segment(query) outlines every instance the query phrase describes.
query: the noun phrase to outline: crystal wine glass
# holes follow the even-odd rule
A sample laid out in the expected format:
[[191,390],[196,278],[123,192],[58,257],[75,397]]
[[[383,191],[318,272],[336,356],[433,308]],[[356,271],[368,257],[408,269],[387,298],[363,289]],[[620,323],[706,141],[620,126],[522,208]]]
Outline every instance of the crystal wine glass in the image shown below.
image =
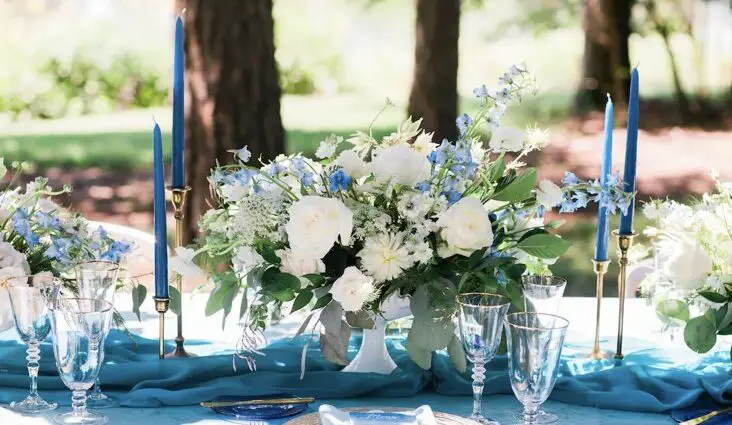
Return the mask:
[[498,422],[485,418],[482,413],[482,398],[485,376],[485,364],[493,359],[500,344],[503,321],[508,311],[510,304],[510,300],[500,295],[484,293],[466,293],[458,296],[459,312],[459,331],[468,360],[473,364],[472,384],[473,392],[473,409],[470,419],[485,424],[498,425]]
[[[542,313],[555,315],[559,313],[559,305],[563,296],[567,282],[564,278],[553,276],[537,276],[527,275],[522,277],[522,285],[525,311],[530,312]],[[540,410],[537,415],[537,423],[543,425],[551,424],[558,421],[557,415]],[[517,420],[522,420],[523,416],[523,412],[517,412],[514,416]]]
[[94,384],[103,361],[104,343],[112,321],[112,305],[104,300],[84,298],[59,298],[51,308],[51,321],[53,333],[53,344],[57,367],[62,381],[72,392],[72,411],[55,417],[54,422],[61,425],[99,425],[109,422],[105,416],[87,411],[87,398],[86,393]]
[[20,338],[27,345],[27,367],[30,379],[30,390],[28,395],[22,402],[12,402],[9,407],[16,412],[32,414],[53,410],[57,408],[57,403],[48,403],[40,397],[37,391],[37,381],[39,369],[40,353],[40,344],[48,335],[51,329],[49,317],[49,307],[58,294],[60,284],[50,276],[39,275],[7,278],[3,280],[2,285],[6,287],[8,292],[16,330]]
[[549,396],[556,381],[563,343],[569,322],[565,319],[558,316],[540,313],[525,312],[509,314],[506,318],[505,325],[507,339],[509,363],[509,376],[513,392],[524,407],[523,420],[524,425],[539,425],[538,418],[539,407]]
[[[101,261],[89,261],[78,264],[75,269],[79,293],[80,297],[103,300],[114,305],[115,292],[118,279],[119,269],[119,265],[113,262]],[[94,386],[93,392],[89,395],[87,403],[90,408],[95,409],[114,407],[118,405],[118,401],[113,397],[102,393],[98,377]]]

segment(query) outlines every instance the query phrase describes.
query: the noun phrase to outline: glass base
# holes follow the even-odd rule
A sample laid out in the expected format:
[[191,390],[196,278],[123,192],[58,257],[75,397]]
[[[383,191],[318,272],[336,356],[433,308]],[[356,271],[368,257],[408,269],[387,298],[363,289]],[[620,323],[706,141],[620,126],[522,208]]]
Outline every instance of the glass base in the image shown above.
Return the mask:
[[468,418],[476,422],[487,425],[500,425],[500,423],[499,422],[485,417],[481,415],[472,415],[468,417]]
[[[536,418],[536,424],[542,425],[546,425],[551,424],[558,422],[558,417],[554,414],[548,413],[542,410],[538,410]],[[524,418],[523,411],[516,411],[513,416],[518,422],[516,423],[523,424],[524,422]]]
[[54,423],[61,425],[100,425],[107,424],[109,419],[105,416],[86,411],[87,412],[81,413],[70,412],[63,414],[54,417]]
[[92,392],[87,398],[86,404],[88,408],[93,409],[100,409],[111,408],[119,406],[119,401],[115,398],[107,395],[103,393],[96,393]]
[[19,413],[32,414],[40,413],[54,410],[58,407],[56,403],[49,403],[45,401],[38,396],[29,396],[21,402],[12,402],[9,407],[12,410]]

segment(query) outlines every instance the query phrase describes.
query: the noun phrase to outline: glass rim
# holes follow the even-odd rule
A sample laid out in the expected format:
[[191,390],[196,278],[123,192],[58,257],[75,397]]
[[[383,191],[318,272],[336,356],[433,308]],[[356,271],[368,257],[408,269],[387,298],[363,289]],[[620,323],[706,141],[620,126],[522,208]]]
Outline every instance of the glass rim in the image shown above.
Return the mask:
[[[567,278],[562,277],[558,276],[552,276],[529,275],[521,277],[521,281],[522,285],[542,286],[547,287],[554,287],[565,286],[568,282]],[[526,280],[533,278],[547,279],[549,283],[535,283]]]
[[[24,278],[28,280],[32,278],[39,277],[37,273],[36,275],[26,275],[8,276],[0,277],[0,288],[7,288],[5,289],[14,288],[32,288],[41,289],[41,288],[29,285],[25,286],[18,286],[8,285],[8,282],[14,279],[22,279]],[[59,286],[63,286],[63,279],[59,277],[52,275],[49,280],[53,283],[52,287]]]
[[75,269],[85,264],[107,264],[113,266],[119,270],[122,268],[121,264],[119,263],[107,260],[83,260],[85,261],[80,261],[71,266]]
[[[495,293],[485,292],[467,292],[469,293],[458,294],[456,297],[458,304],[465,306],[483,308],[499,308],[511,304],[511,300],[507,297],[503,295]],[[474,304],[467,302],[460,301],[462,297],[466,297],[468,296],[488,296],[501,299],[507,301],[500,304],[494,305],[486,305]]]
[[[96,298],[78,297],[62,297],[56,299],[49,307],[50,310],[55,311],[61,311],[65,313],[81,315],[85,314],[96,313],[106,313],[114,308],[112,304],[104,300]],[[68,300],[87,301],[98,302],[104,304],[104,308],[100,310],[70,311],[72,310],[64,309],[57,305],[59,301],[63,300]]]
[[[511,313],[506,316],[505,321],[507,325],[516,328],[531,330],[545,331],[567,329],[569,325],[569,320],[561,316],[553,314],[546,313],[530,312],[514,312],[516,313]],[[529,316],[527,315],[550,317],[561,320],[564,323],[561,325],[551,326],[531,326],[518,324],[510,322],[510,318],[514,317],[525,316]]]

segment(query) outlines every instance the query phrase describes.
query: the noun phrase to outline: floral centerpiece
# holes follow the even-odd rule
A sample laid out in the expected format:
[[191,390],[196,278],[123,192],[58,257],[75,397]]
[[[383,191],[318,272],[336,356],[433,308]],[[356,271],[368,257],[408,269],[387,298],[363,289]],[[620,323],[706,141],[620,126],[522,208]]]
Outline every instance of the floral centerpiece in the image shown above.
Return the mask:
[[657,264],[656,270],[648,275],[642,283],[641,290],[657,299],[656,308],[658,314],[684,326],[683,338],[690,349],[700,353],[708,352],[716,345],[717,335],[732,335],[732,310],[729,305],[732,300],[732,184],[720,182],[717,177],[715,192],[704,194],[700,200],[687,205],[671,200],[653,200],[645,205],[643,211],[645,216],[654,221],[655,226],[647,228],[643,233],[653,238]]
[[[60,190],[52,190],[46,178],[37,178],[23,187],[16,184],[25,165],[14,161],[11,165],[11,174],[9,183],[5,190],[0,191],[0,286],[6,285],[12,277],[12,284],[23,284],[29,276],[43,274],[57,276],[63,276],[77,263],[88,260],[104,260],[120,263],[133,247],[128,243],[111,238],[102,228],[90,229],[87,220],[80,215],[69,211],[61,207],[53,201],[54,197],[70,192],[71,188],[67,186]],[[0,332],[12,326],[11,315],[7,291],[0,289]],[[0,179],[5,178],[9,171],[0,157]],[[65,286],[73,291],[74,285],[73,279],[66,279]]]
[[[382,307],[394,297],[407,300],[414,319],[406,344],[410,356],[421,368],[430,368],[432,351],[447,348],[458,368],[465,369],[465,358],[452,322],[457,294],[477,291],[502,293],[521,309],[520,277],[527,272],[548,273],[547,265],[565,252],[570,243],[548,232],[559,223],[544,223],[544,210],[562,203],[564,192],[548,180],[537,184],[537,172],[522,161],[525,155],[545,147],[549,133],[532,127],[525,132],[499,124],[509,105],[520,102],[522,96],[535,90],[534,81],[524,67],[514,66],[500,79],[501,85],[495,92],[482,86],[473,91],[483,105],[474,117],[463,115],[457,119],[458,140],[435,142],[433,134],[420,129],[421,119],[407,119],[392,133],[378,141],[369,129],[357,132],[346,140],[332,134],[321,143],[313,160],[298,154],[280,157],[259,167],[248,165],[252,157],[246,147],[234,152],[236,164],[217,166],[210,175],[214,206],[199,222],[203,235],[198,251],[180,249],[175,264],[193,266],[192,259],[206,257],[214,263],[228,262],[232,267],[214,274],[215,285],[205,309],[209,315],[221,310],[229,315],[235,295],[244,292],[239,313],[247,325],[240,349],[254,353],[267,322],[269,309],[291,302],[291,313],[304,308],[319,313],[319,320],[310,324],[311,313],[299,331],[321,324],[320,348],[327,360],[347,365],[346,352],[351,327],[369,329],[383,312]],[[481,137],[485,132],[491,133],[486,148]]]

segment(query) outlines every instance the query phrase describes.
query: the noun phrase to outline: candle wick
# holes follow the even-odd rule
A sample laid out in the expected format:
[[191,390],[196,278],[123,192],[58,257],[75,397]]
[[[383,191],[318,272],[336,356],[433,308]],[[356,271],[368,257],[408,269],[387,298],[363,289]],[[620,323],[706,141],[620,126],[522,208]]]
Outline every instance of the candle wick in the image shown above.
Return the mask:
[[607,98],[609,102],[612,102],[610,93],[606,93]]
[[155,114],[152,114],[152,118],[154,122],[156,125],[159,124],[156,118]]
[[185,8],[183,8],[180,13],[179,16],[179,17],[183,17],[185,14],[187,9]]

